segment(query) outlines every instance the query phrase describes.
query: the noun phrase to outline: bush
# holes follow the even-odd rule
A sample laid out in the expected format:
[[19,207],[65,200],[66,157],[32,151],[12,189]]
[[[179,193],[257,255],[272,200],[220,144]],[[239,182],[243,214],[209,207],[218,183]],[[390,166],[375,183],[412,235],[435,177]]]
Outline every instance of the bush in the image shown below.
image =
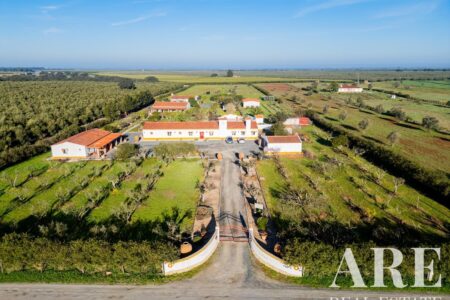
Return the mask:
[[115,158],[119,160],[125,160],[129,159],[134,156],[137,155],[139,150],[137,145],[128,143],[123,143],[125,144],[120,144],[117,148],[115,155]]
[[256,224],[257,222],[257,226],[260,231],[267,231],[268,218],[263,216],[258,218]]
[[133,80],[125,78],[125,79],[120,80],[118,83],[119,88],[122,89],[135,89],[136,87]]
[[332,146],[336,148],[340,147],[341,146],[348,147],[349,143],[348,137],[346,135],[342,134],[332,139]]
[[153,76],[146,76],[144,80],[148,82],[159,82],[159,79],[157,77]]
[[176,143],[162,143],[154,147],[153,151],[156,156],[165,159],[174,159],[179,156],[184,156],[195,153],[196,152],[196,148],[194,144],[190,143],[182,142],[178,142]]

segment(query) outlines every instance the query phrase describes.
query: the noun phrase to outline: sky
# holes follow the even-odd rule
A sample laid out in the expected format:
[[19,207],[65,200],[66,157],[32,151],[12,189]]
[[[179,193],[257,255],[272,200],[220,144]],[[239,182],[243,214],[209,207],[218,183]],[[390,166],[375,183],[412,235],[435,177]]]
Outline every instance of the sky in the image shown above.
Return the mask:
[[377,68],[416,67],[450,68],[450,0],[200,0],[0,0],[0,67],[20,67],[39,66],[53,68],[114,69],[196,69],[351,68]]

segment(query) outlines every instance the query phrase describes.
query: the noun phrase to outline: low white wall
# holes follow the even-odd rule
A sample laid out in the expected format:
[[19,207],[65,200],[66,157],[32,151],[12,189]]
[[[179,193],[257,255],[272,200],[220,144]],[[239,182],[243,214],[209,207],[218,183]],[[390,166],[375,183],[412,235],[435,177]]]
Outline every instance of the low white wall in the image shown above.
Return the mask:
[[214,234],[205,246],[196,252],[191,255],[173,262],[164,262],[162,267],[164,275],[169,275],[186,272],[206,262],[210,258],[217,248],[220,240],[219,232],[219,228],[220,227],[216,226]]
[[249,242],[251,250],[253,254],[259,262],[270,268],[275,271],[283,274],[288,276],[299,277],[303,277],[303,268],[300,266],[295,266],[289,265],[281,259],[272,254],[268,252],[260,246],[254,237],[252,227],[249,230]]

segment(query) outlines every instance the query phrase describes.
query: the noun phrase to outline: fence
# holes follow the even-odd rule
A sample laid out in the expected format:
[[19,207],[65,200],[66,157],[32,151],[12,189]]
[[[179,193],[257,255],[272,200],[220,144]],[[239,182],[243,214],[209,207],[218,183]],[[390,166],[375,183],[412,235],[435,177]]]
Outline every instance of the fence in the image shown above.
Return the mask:
[[260,246],[256,240],[253,235],[253,230],[251,227],[249,230],[249,244],[252,252],[256,259],[263,264],[273,270],[280,273],[288,276],[299,277],[303,277],[303,268],[300,266],[296,266],[290,265],[283,261],[283,260],[268,252]]
[[196,252],[189,256],[172,262],[164,262],[162,266],[162,270],[164,275],[169,275],[186,272],[195,268],[206,262],[212,255],[215,251],[219,243],[220,235],[219,226],[216,226],[215,231],[213,235],[210,239],[206,245]]

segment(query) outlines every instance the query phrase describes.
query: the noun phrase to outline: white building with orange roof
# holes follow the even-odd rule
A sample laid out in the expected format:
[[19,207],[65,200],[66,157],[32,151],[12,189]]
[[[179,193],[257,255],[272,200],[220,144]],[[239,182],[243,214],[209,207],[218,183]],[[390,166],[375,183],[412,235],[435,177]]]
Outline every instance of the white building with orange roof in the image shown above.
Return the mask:
[[262,114],[256,114],[255,116],[255,120],[257,123],[258,124],[263,124],[264,122],[264,115]]
[[168,112],[181,111],[185,111],[190,108],[190,103],[188,102],[171,102],[155,101],[153,105],[151,107],[150,112]]
[[363,92],[363,88],[361,87],[359,87],[355,84],[341,84],[338,89],[338,92],[341,93],[359,93]]
[[297,135],[290,135],[288,136],[264,136],[263,141],[264,152],[269,155],[302,155],[302,143],[301,138]]
[[257,98],[245,98],[243,99],[242,100],[242,104],[244,108],[260,107],[260,100]]
[[145,122],[143,128],[143,141],[164,141],[187,140],[219,140],[231,137],[236,140],[240,138],[251,140],[256,140],[258,137],[258,128],[255,121],[248,117],[240,121],[231,121],[225,118],[219,118],[218,120],[210,121],[198,121],[176,122],[167,122],[163,121],[157,122]]
[[91,129],[72,136],[51,146],[52,159],[75,159],[98,158],[102,158],[108,152],[121,142],[122,142],[123,138],[122,134],[118,133],[111,133],[111,132],[99,129]]

